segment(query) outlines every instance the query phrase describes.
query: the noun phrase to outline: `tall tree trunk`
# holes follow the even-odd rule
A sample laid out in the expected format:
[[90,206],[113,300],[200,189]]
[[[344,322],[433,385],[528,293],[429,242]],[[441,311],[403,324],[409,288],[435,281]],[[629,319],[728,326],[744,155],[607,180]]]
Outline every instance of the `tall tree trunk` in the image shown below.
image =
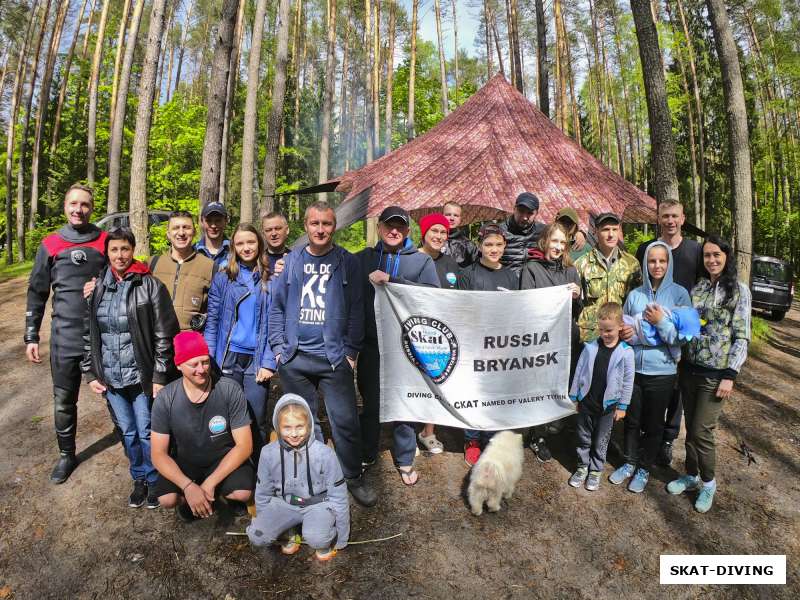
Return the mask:
[[35,127],[34,143],[31,158],[31,196],[28,228],[32,230],[36,227],[36,221],[39,210],[39,179],[41,146],[50,103],[50,95],[52,78],[69,2],[62,2],[57,11],[44,71],[40,88]]
[[[300,67],[301,63],[298,59],[299,55],[299,47],[301,36],[304,32],[305,28],[305,20],[302,12],[303,0],[295,0],[296,4],[295,25],[295,33],[293,37],[292,64],[292,71],[295,82],[295,101],[294,112],[293,133],[295,144],[299,138],[299,130],[301,99]],[[304,46],[302,59],[305,61],[305,46]]]
[[517,87],[516,74],[516,53],[514,48],[513,33],[513,27],[509,0],[504,0],[504,6],[505,6],[507,30],[506,31],[508,39],[509,61],[509,68],[512,86]]
[[483,8],[484,30],[486,50],[487,82],[494,74],[493,63],[492,45],[490,22],[490,13],[488,5],[489,0],[483,0]]
[[123,12],[120,21],[115,56],[114,71],[112,83],[112,87],[110,111],[110,119],[109,128],[113,130],[114,119],[116,115],[116,106],[118,95],[118,90],[120,71],[122,64],[123,51],[125,47],[125,36],[131,4],[131,0],[124,0]]
[[[234,117],[233,113],[236,87],[237,87],[240,58],[240,51],[243,33],[243,19],[246,7],[245,0],[240,0],[234,34],[234,47],[231,53],[230,66],[228,76],[225,109],[225,115],[223,121],[222,144],[222,151],[220,159],[220,166],[219,201],[225,204],[227,200],[227,168],[230,149],[230,124]],[[249,218],[247,222],[252,220],[252,212]]]
[[176,92],[180,83],[183,63],[186,45],[189,31],[191,24],[191,18],[194,6],[194,0],[189,0],[187,9],[184,17],[184,21],[181,33],[181,37],[177,61],[175,83],[174,88]]
[[730,179],[735,237],[735,245],[739,279],[746,283],[750,281],[750,270],[752,254],[752,203],[750,145],[745,98],[737,48],[724,2],[720,0],[705,0],[714,36],[721,71],[728,129],[728,141],[730,157]]
[[164,28],[163,28],[161,44],[161,53],[159,61],[154,109],[160,105],[163,87],[164,74],[167,61],[168,41],[168,35],[172,27],[174,14],[175,4],[171,4],[167,9],[167,14]]
[[[34,0],[33,5],[29,12],[28,24],[18,55],[8,114],[5,174],[6,192],[5,212],[6,220],[5,226],[6,238],[6,263],[11,264],[13,260],[13,245],[14,241],[12,229],[13,221],[12,209],[13,201],[13,155],[15,143],[15,129],[19,107],[21,102],[27,68],[27,53],[34,29],[35,17],[38,6],[38,0]],[[17,210],[18,225],[17,230],[18,255],[20,262],[25,260],[24,226],[19,228],[19,222],[24,223],[24,212],[18,203]]]
[[[325,77],[320,148],[319,175],[319,182],[324,183],[328,178],[329,140],[333,106],[333,98],[335,89],[336,43],[336,0],[327,0],[328,4],[327,25],[327,43]],[[327,194],[323,193],[319,195],[322,200],[327,200]]]
[[[261,57],[261,48],[266,14],[267,0],[258,0],[254,18],[248,63],[247,88],[244,117],[243,131],[240,200],[241,206],[240,215],[249,215],[251,221],[253,214],[254,196],[253,191],[255,176],[255,161],[256,155],[258,106],[257,106]],[[282,25],[288,29],[285,14],[277,29],[280,35]],[[279,19],[281,19],[282,10],[289,0],[281,0]]]
[[441,91],[441,96],[442,112],[445,117],[449,114],[448,87],[442,35],[441,22],[441,15],[440,0],[434,0],[434,4],[437,36]]
[[84,35],[81,52],[81,60],[85,60],[87,56],[88,51],[88,47],[92,24],[96,11],[97,3],[102,0],[92,0],[92,4],[89,12],[89,16],[86,29]]
[[372,65],[372,77],[373,81],[372,90],[372,107],[373,123],[372,127],[374,151],[375,157],[381,156],[380,118],[380,90],[381,86],[380,79],[381,52],[380,39],[380,30],[381,0],[375,0],[373,11],[374,24],[373,29],[373,53],[374,59]]
[[694,46],[685,15],[682,0],[676,0],[679,16],[685,39],[695,107],[697,118],[697,137],[699,162],[699,200],[698,225],[704,229],[706,217],[705,212],[706,201],[705,196],[706,165],[705,152],[705,123],[704,112],[697,75],[696,57]]
[[96,137],[98,94],[101,61],[105,32],[109,10],[112,0],[105,0],[102,11],[98,28],[92,64],[89,87],[89,96],[87,146],[87,180],[90,186],[94,186],[95,180],[96,156]]
[[509,0],[510,18],[509,24],[510,32],[510,38],[512,42],[513,57],[514,79],[516,87],[520,93],[524,94],[524,81],[522,71],[522,55],[519,35],[518,0]]
[[623,63],[623,58],[619,33],[617,27],[617,15],[618,5],[612,4],[610,12],[613,36],[615,44],[616,56],[620,72],[620,81],[622,89],[625,114],[626,129],[628,138],[630,163],[630,168],[627,170],[631,181],[635,181],[635,174],[637,170],[637,158],[632,126],[631,121],[631,112],[626,75]]
[[459,105],[459,72],[458,57],[459,53],[458,40],[457,11],[456,6],[456,0],[451,0],[454,38],[454,103],[457,108]]
[[145,56],[139,83],[139,95],[134,137],[131,155],[131,171],[129,199],[129,211],[131,227],[137,241],[136,255],[150,255],[147,203],[147,155],[152,118],[158,65],[163,28],[165,24],[166,0],[153,0],[150,16],[148,36]]
[[271,99],[271,109],[269,114],[266,149],[266,154],[263,177],[261,209],[264,213],[273,211],[273,196],[276,186],[276,178],[279,150],[280,132],[282,128],[287,77],[290,0],[280,0],[277,28],[277,47],[275,59],[275,66]]
[[537,35],[537,63],[538,77],[537,75],[539,107],[540,111],[549,117],[550,115],[549,100],[549,73],[547,55],[547,26],[543,4],[543,0],[535,0]]
[[[24,232],[26,228],[24,205],[24,183],[25,165],[28,141],[28,131],[32,107],[33,96],[37,78],[40,53],[47,27],[51,0],[47,0],[42,10],[36,46],[32,63],[30,83],[26,96],[22,127],[19,159],[17,175],[17,235],[24,240]],[[21,251],[24,246],[18,240],[18,246]]]
[[[492,11],[491,21],[492,31],[494,42],[495,48],[497,55],[500,72],[506,78],[500,43],[500,39],[497,28],[496,19],[494,12]],[[513,68],[512,70],[512,77],[513,75]]]
[[631,6],[635,24],[644,81],[651,141],[652,181],[653,192],[657,202],[679,198],[675,149],[670,111],[667,101],[663,62],[658,40],[658,35],[649,0],[631,0]]
[[365,70],[364,78],[368,82],[365,101],[365,113],[366,163],[372,162],[374,155],[373,111],[372,106],[374,95],[373,87],[374,81],[372,74],[372,62],[378,59],[373,55],[374,47],[372,41],[372,0],[364,0],[365,6],[364,48],[367,59],[364,66]]
[[[50,145],[48,154],[51,167],[53,162],[58,145],[63,107],[65,103],[72,62],[76,48],[82,22],[88,0],[83,0],[80,11],[76,20],[71,43],[64,61],[63,70],[63,75],[61,80],[59,94],[55,116],[53,122],[53,127]],[[52,169],[50,167],[45,195],[45,201],[50,202],[52,198],[55,179]]]
[[234,41],[234,32],[239,5],[239,0],[223,0],[221,17],[216,37],[207,104],[208,108],[201,170],[200,193],[200,210],[208,203],[219,200],[219,167],[222,154],[222,137],[227,95],[227,86]]
[[418,15],[419,0],[412,0],[412,18],[410,36],[410,63],[408,89],[407,137],[408,140],[412,140],[415,136],[415,97],[416,63],[416,55]]
[[389,18],[388,29],[389,41],[387,61],[386,96],[385,121],[385,153],[389,154],[392,150],[393,112],[393,81],[395,42],[396,30],[396,0],[389,0]]
[[561,0],[553,0],[553,6],[556,41],[556,122],[560,129],[566,134],[568,134],[568,120],[566,62],[566,30],[563,19]]
[[109,142],[109,151],[108,168],[109,178],[107,198],[107,214],[111,214],[119,211],[119,191],[121,172],[121,164],[122,148],[124,140],[124,127],[130,78],[138,37],[138,33],[145,4],[144,0],[136,0],[129,31],[117,91],[120,100],[115,107],[116,113],[113,117]]

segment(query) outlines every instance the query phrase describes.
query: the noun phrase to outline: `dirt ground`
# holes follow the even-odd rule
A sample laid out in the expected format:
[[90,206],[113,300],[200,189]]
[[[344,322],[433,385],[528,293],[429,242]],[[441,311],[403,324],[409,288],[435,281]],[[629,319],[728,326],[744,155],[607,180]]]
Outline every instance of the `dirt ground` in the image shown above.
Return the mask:
[[[719,491],[712,511],[704,516],[693,511],[690,498],[668,496],[663,487],[676,473],[671,469],[655,471],[645,494],[635,495],[604,482],[596,493],[570,488],[566,482],[574,465],[574,432],[567,429],[553,445],[555,460],[541,465],[527,449],[524,475],[510,504],[497,513],[473,518],[463,500],[467,474],[457,434],[445,434],[446,454],[417,459],[421,480],[414,489],[402,486],[386,450],[367,475],[382,494],[377,508],[353,507],[352,541],[402,535],[391,540],[350,546],[328,564],[315,563],[306,547],[294,558],[251,549],[245,538],[225,535],[227,531],[243,531],[246,521],[223,517],[185,525],[170,511],[127,508],[130,481],[123,452],[114,437],[104,401],[85,388],[80,398],[78,443],[82,464],[65,485],[53,486],[47,479],[56,455],[47,349],[48,320],[43,327],[45,366],[28,365],[23,355],[25,279],[0,282],[0,363],[0,530],[0,598],[325,598],[697,598],[799,598],[798,552],[800,548],[800,407],[797,392],[800,373],[800,305],[774,326],[772,338],[749,360],[722,417],[718,435]],[[787,586],[659,586],[659,554],[787,554]],[[758,462],[751,466],[736,449],[742,441],[752,448]],[[611,450],[605,476],[619,463],[619,455]],[[677,443],[675,466],[682,465],[683,443]]]

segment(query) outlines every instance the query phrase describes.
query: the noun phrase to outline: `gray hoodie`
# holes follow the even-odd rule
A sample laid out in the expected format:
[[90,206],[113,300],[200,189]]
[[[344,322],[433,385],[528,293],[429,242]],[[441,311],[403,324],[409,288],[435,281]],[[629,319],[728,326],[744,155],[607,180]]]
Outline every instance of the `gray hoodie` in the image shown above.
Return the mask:
[[[350,531],[350,520],[348,491],[338,458],[333,450],[314,438],[314,419],[305,400],[297,394],[284,394],[276,404],[273,419],[273,426],[280,438],[265,446],[261,452],[258,467],[255,501],[257,514],[263,511],[265,506],[271,502],[289,502],[292,495],[306,499],[312,496],[324,494],[324,500],[335,515],[337,534],[336,548],[341,549],[347,545]],[[296,404],[309,415],[309,437],[307,442],[295,449],[281,439],[278,418],[281,409],[290,404]]]

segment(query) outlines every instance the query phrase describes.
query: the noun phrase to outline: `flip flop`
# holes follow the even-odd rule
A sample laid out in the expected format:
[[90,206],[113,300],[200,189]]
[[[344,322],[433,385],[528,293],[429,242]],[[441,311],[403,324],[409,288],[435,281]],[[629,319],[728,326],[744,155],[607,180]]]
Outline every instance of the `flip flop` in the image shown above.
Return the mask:
[[[419,478],[418,474],[413,466],[408,470],[404,470],[400,467],[396,467],[399,474],[404,485],[410,487],[414,486],[418,482]],[[413,478],[413,482],[411,481]]]

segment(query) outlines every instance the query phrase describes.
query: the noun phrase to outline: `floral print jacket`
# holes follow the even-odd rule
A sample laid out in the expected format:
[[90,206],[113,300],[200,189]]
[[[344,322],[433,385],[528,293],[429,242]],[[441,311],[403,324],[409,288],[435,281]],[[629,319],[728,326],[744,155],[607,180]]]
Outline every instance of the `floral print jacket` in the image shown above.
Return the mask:
[[700,336],[693,339],[688,345],[688,359],[690,363],[703,369],[720,371],[723,379],[734,379],[744,364],[751,335],[751,296],[749,288],[741,282],[737,282],[737,288],[732,298],[727,298],[724,289],[717,284],[712,284],[709,279],[703,278],[693,287],[691,295],[693,305],[698,311],[703,325]]

